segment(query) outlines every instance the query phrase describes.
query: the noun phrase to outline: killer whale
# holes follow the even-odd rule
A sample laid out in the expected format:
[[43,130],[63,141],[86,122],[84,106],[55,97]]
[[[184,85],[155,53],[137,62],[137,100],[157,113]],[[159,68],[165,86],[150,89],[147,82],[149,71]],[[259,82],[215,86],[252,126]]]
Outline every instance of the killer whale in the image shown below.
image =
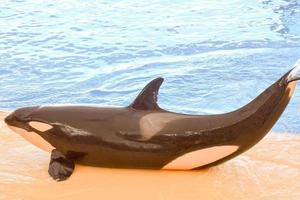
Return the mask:
[[295,81],[300,79],[300,62],[298,61],[293,69],[284,75],[248,104],[232,112],[214,115],[190,115],[171,112],[161,109],[157,103],[158,91],[163,81],[162,77],[155,79],[148,84],[128,107],[120,108],[77,106],[39,107],[41,106],[21,108],[15,111],[5,118],[7,125],[15,131],[39,147],[52,152],[48,171],[51,177],[59,181],[67,179],[72,173],[76,163],[94,166],[123,168],[175,169],[179,170],[198,169],[213,166],[224,162],[244,152],[260,141],[268,132],[283,112],[293,93],[296,83]]

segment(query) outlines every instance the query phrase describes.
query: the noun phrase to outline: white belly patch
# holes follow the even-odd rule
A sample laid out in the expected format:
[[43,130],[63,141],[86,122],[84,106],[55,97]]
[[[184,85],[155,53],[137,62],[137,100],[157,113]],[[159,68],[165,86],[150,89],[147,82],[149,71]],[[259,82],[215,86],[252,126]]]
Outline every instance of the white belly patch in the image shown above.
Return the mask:
[[224,146],[218,146],[202,149],[187,153],[175,159],[163,167],[162,169],[177,170],[189,170],[206,165],[221,159],[235,152],[238,148],[238,146],[230,145],[226,145]]

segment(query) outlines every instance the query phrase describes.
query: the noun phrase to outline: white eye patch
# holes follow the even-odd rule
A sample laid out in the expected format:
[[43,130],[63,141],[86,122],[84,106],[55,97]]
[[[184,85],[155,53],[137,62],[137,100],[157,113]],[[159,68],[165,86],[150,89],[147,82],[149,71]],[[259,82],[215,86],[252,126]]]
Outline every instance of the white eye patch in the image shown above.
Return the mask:
[[33,128],[41,132],[44,132],[53,128],[53,126],[49,125],[50,124],[35,121],[31,121],[30,123],[29,121],[29,125]]

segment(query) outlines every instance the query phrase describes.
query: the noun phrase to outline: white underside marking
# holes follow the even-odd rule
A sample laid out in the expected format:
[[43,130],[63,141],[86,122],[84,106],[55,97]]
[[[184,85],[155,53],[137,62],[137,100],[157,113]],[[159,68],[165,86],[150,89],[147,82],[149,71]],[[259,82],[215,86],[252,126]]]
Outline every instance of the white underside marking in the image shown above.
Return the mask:
[[213,162],[221,159],[235,152],[238,148],[238,146],[230,145],[226,145],[224,146],[217,146],[203,149],[191,152],[190,152],[179,157],[169,163],[162,168],[162,169],[181,170],[188,170],[203,166],[209,164]]
[[35,121],[31,121],[30,123],[29,121],[29,125],[33,128],[41,132],[44,132],[53,128],[53,126],[49,125],[50,124]]
[[29,132],[23,129],[11,126],[8,127],[15,132],[20,135],[26,140],[30,142],[32,144],[45,151],[50,152],[55,148],[49,143],[41,137],[41,136],[34,132]]

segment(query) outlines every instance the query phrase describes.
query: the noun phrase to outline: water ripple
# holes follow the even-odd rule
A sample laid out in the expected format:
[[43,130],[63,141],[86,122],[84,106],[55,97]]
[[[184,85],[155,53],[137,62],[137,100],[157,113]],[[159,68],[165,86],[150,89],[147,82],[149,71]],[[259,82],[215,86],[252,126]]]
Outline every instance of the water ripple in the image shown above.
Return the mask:
[[[45,104],[82,103],[127,106],[149,80],[160,76],[165,78],[159,97],[159,104],[168,110],[197,114],[203,114],[227,112],[246,104],[289,69],[292,64],[300,57],[300,13],[299,0],[287,1],[234,1],[195,1],[118,1],[114,2],[105,0],[93,1],[74,0],[43,2],[31,0],[27,1],[4,1],[0,7],[0,109],[13,109],[24,106]],[[300,95],[297,91],[286,111],[274,129],[276,131],[300,132]]]

